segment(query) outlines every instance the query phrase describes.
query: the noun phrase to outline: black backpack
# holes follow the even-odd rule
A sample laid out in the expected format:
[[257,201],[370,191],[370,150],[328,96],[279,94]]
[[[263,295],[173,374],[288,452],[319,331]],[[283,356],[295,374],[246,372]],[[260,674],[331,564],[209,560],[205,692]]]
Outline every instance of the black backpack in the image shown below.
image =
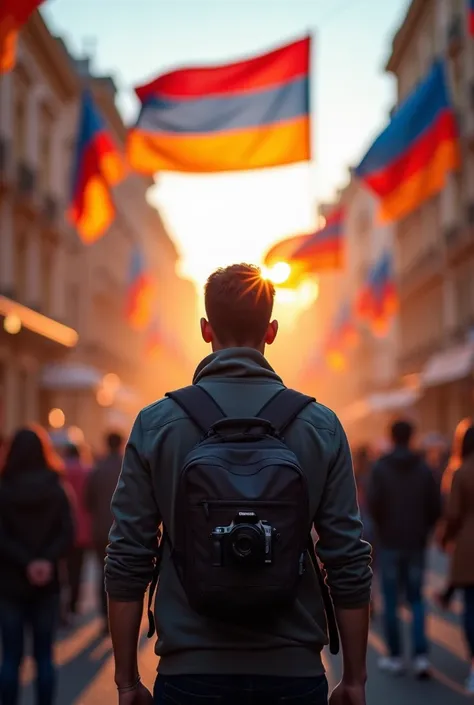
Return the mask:
[[[206,617],[243,623],[269,621],[295,602],[301,576],[306,569],[308,554],[318,575],[326,610],[332,652],[338,652],[338,638],[331,599],[316,558],[310,534],[312,526],[307,481],[296,456],[284,442],[283,433],[305,407],[315,399],[289,389],[280,390],[254,418],[229,418],[201,386],[192,385],[166,395],[180,406],[203,433],[201,441],[187,454],[179,478],[173,515],[173,540],[171,555],[191,607]],[[164,540],[169,540],[169,533],[164,529]]]

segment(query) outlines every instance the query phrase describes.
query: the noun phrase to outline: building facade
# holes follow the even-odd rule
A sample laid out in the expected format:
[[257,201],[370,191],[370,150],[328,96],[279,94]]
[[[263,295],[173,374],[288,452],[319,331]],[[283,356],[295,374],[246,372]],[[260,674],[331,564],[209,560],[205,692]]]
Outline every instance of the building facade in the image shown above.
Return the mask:
[[472,412],[473,406],[471,379],[474,365],[473,331],[474,327],[474,39],[468,35],[466,0],[413,0],[394,40],[387,70],[396,76],[398,103],[424,78],[436,57],[445,56],[447,63],[451,90],[459,120],[461,135],[462,167],[459,172],[450,176],[443,191],[397,224],[395,228],[395,245],[400,303],[400,337],[403,342],[399,352],[399,373],[401,378],[418,376],[422,394],[417,405],[417,414],[422,431],[437,430],[450,435],[461,417]]
[[[69,428],[99,451],[104,431],[116,428],[127,434],[138,409],[163,395],[166,390],[189,382],[192,366],[188,346],[192,337],[191,320],[195,318],[196,298],[193,284],[180,278],[176,271],[178,255],[157,209],[148,202],[147,193],[154,181],[132,173],[114,191],[117,215],[106,235],[91,246],[84,246],[65,218],[68,201],[82,87],[88,85],[103,116],[118,145],[123,148],[127,132],[115,104],[116,88],[111,78],[90,75],[88,60],[74,61],[62,41],[52,37],[38,12],[34,14],[21,36],[19,60],[15,71],[0,79],[1,97],[0,148],[0,210],[1,214],[0,305],[4,328],[0,336],[0,355],[5,369],[3,386],[4,432],[9,433],[20,424],[35,419],[60,433]],[[157,284],[153,310],[154,349],[149,349],[151,330],[133,331],[126,318],[126,304],[132,255],[137,248],[141,251],[148,271]],[[48,318],[43,327],[53,326],[58,342],[29,329],[21,305]],[[12,305],[24,324],[16,335],[6,332],[12,325]],[[18,393],[22,383],[23,367],[27,370],[27,391]],[[22,344],[26,354],[18,354]]]
[[67,286],[65,262],[72,237],[64,222],[66,159],[64,141],[66,106],[77,94],[77,78],[68,66],[67,57],[48,31],[39,14],[35,14],[22,34],[17,65],[14,71],[0,77],[0,385],[2,431],[8,434],[22,422],[38,420],[41,406],[41,368],[46,362],[65,358],[77,344],[77,332],[67,310]]

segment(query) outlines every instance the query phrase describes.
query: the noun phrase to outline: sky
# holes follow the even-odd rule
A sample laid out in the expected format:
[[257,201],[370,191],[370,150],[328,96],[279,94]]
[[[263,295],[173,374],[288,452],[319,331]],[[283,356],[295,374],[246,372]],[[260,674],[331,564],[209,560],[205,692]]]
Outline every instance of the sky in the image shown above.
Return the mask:
[[133,88],[170,69],[196,64],[224,63],[257,54],[306,35],[310,31],[313,35],[312,84],[313,159],[312,163],[248,173],[203,176],[159,174],[152,198],[160,209],[182,256],[182,272],[200,284],[214,268],[238,261],[261,262],[265,250],[277,239],[316,227],[316,204],[330,200],[347,181],[348,167],[357,163],[385,123],[395,99],[393,79],[383,72],[393,35],[406,11],[409,0],[219,0],[47,0],[43,13],[51,29],[62,36],[76,55],[93,50],[93,71],[113,75],[120,90],[119,106],[127,122],[132,122],[138,113]]

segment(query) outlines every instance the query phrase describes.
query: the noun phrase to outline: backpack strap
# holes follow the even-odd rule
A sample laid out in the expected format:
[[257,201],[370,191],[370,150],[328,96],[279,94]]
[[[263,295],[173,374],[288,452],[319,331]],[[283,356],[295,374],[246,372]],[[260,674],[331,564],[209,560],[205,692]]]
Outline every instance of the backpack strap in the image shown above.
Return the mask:
[[307,406],[313,402],[316,401],[314,397],[310,397],[291,389],[284,388],[273,396],[264,406],[257,415],[257,416],[270,422],[279,433],[283,433],[286,429],[297,417],[300,412]]
[[200,429],[205,435],[217,421],[227,417],[222,409],[207,391],[202,387],[198,385],[191,385],[181,389],[166,393],[166,395],[181,407],[181,408]]

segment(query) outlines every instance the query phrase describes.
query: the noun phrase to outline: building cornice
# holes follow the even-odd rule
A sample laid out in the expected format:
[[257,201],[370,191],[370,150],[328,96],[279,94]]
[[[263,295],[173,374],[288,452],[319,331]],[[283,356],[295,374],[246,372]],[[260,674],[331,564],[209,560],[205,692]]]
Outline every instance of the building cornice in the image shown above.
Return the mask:
[[62,43],[55,38],[50,32],[40,13],[35,11],[22,32],[22,38],[35,56],[35,58],[49,79],[53,82],[61,99],[65,101],[72,99],[77,95],[79,88],[78,78],[71,65],[70,58]]
[[399,29],[395,35],[392,44],[392,52],[385,67],[385,71],[391,73],[396,73],[399,67],[402,58],[412,38],[418,24],[424,12],[428,9],[429,3],[427,0],[413,0],[410,5],[403,21]]

